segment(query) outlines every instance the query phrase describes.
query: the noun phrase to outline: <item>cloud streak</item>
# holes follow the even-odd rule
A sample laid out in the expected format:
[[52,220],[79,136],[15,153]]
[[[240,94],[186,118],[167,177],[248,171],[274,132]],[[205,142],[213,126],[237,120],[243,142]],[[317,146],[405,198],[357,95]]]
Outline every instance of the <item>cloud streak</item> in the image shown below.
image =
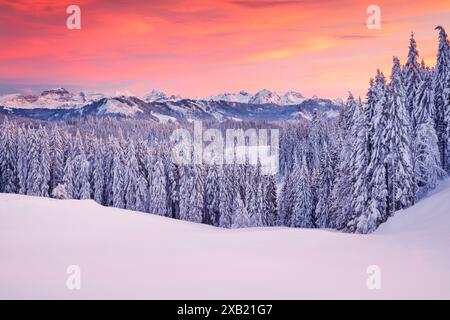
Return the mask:
[[281,91],[295,88],[306,95],[343,96],[350,89],[363,96],[369,78],[378,67],[389,73],[392,54],[405,57],[410,30],[416,32],[420,52],[429,63],[433,61],[436,48],[434,26],[439,23],[445,25],[450,19],[450,3],[446,1],[378,1],[382,11],[382,30],[372,31],[365,28],[367,1],[349,1],[238,0],[230,1],[181,0],[153,1],[136,0],[122,1],[84,0],[77,1],[82,11],[82,30],[70,31],[65,28],[66,1],[34,0],[7,1],[0,0],[0,66],[2,82],[0,91],[13,90],[15,86],[4,83],[21,83],[20,87],[40,88],[39,85],[56,83],[92,89],[127,90],[141,94],[154,88],[188,96],[209,95],[217,91],[256,90],[265,87]]

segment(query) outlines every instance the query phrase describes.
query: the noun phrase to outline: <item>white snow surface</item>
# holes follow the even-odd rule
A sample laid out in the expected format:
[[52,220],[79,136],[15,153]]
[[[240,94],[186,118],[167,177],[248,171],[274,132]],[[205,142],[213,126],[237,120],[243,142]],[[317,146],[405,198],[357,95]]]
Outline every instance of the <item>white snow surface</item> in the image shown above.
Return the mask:
[[[26,298],[95,299],[99,298],[140,299],[312,299],[316,298],[367,299],[450,299],[450,180],[445,180],[434,193],[411,208],[398,212],[371,235],[344,234],[327,230],[276,228],[257,228],[228,230],[146,214],[101,206],[92,201],[60,200],[0,193],[0,299],[19,299]],[[367,267],[375,264],[381,268],[381,290],[369,290],[366,285]],[[81,290],[68,290],[66,268],[72,264],[81,267]]]
[[171,116],[165,115],[158,113],[153,113],[152,111],[152,115],[156,117],[157,117],[161,124],[162,123],[170,123],[168,122],[176,123],[178,122],[176,118]]
[[131,116],[139,112],[143,112],[135,103],[131,103],[129,104],[122,102],[119,100],[112,98],[110,99],[106,99],[104,104],[100,106],[99,111],[100,114],[121,114],[127,116]]

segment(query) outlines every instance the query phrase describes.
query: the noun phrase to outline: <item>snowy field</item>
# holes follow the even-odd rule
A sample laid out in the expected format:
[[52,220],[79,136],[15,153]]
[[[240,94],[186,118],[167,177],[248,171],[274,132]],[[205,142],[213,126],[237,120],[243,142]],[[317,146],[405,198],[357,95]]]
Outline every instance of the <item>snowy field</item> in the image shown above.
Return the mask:
[[[145,214],[103,207],[91,201],[57,200],[8,194],[0,194],[0,298],[29,298],[94,299],[98,298],[141,299],[305,299],[326,298],[361,299],[402,298],[409,299],[450,298],[450,183],[448,179],[431,195],[412,208],[399,212],[372,235],[345,234],[322,230],[276,228],[235,230],[226,230]],[[66,286],[66,267],[77,264],[81,269],[81,290],[69,290]],[[369,290],[366,285],[367,269],[371,264],[381,267],[381,290]]]

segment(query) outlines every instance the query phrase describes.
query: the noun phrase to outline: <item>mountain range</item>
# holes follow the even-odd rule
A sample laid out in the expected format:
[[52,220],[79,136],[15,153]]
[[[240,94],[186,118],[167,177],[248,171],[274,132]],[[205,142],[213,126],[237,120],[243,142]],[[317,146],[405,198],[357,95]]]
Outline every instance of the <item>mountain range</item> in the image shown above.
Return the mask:
[[183,122],[195,120],[218,121],[233,120],[237,121],[252,120],[278,121],[283,120],[310,120],[316,112],[330,119],[336,118],[342,105],[342,101],[316,98],[307,99],[297,92],[290,91],[280,96],[275,92],[264,89],[253,95],[244,91],[236,93],[222,93],[204,98],[185,98],[175,95],[168,95],[162,92],[154,90],[140,98],[133,96],[111,96],[100,93],[72,93],[63,88],[59,88],[44,91],[38,95],[8,94],[0,96],[0,114],[25,117],[42,120],[66,120],[87,117],[122,117],[152,120],[159,123],[174,122]]

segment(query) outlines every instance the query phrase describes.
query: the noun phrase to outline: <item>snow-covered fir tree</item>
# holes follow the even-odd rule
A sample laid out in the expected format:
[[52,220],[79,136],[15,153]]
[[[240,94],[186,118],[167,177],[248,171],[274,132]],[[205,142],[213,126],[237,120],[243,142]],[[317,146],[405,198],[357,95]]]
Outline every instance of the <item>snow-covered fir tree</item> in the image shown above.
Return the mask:
[[167,190],[168,196],[167,200],[168,212],[168,216],[179,219],[179,214],[180,210],[179,206],[180,200],[179,202],[180,184],[180,173],[179,166],[168,160],[166,167],[167,167]]
[[118,140],[115,139],[112,146],[114,151],[113,153],[112,174],[112,203],[114,207],[121,208],[125,208],[126,204],[125,199],[125,187],[126,185],[124,173],[125,172],[124,165],[124,158],[122,149]]
[[19,184],[18,178],[17,157],[18,157],[16,144],[15,137],[14,129],[7,119],[6,119],[0,129],[0,192],[11,193],[15,193],[19,191],[18,182]]
[[136,201],[137,187],[137,183],[139,176],[139,171],[138,162],[136,157],[134,143],[130,142],[127,147],[127,150],[125,155],[124,178],[125,196],[124,194],[125,200],[125,209],[136,210]]
[[40,196],[41,192],[41,188],[43,183],[43,178],[40,169],[42,168],[40,164],[41,150],[41,145],[38,133],[36,129],[34,129],[29,131],[29,141],[27,159],[28,165],[27,188],[26,186],[27,195]]
[[401,69],[399,59],[394,56],[389,95],[388,108],[389,108],[386,126],[386,133],[385,140],[387,151],[385,160],[387,165],[388,210],[390,216],[397,210],[406,208],[414,204],[415,196],[414,168],[413,167],[412,150],[411,133],[412,127],[410,117],[406,107],[406,96],[401,77]]
[[339,166],[336,173],[335,183],[333,187],[330,213],[332,219],[330,227],[338,229],[345,229],[351,212],[351,184],[348,182],[351,181],[351,169],[349,165],[351,158],[352,143],[353,139],[351,135],[351,128],[353,127],[354,113],[357,107],[357,104],[352,94],[350,94],[346,103],[339,117],[338,122],[339,129],[338,133],[339,145],[338,143],[339,153]]
[[252,198],[251,209],[248,213],[250,216],[250,224],[256,227],[260,227],[264,225],[264,216],[265,214],[264,207],[265,189],[264,182],[261,171],[261,164],[259,159],[257,163],[256,169],[251,171],[252,175],[248,178],[251,180],[246,183],[251,185]]
[[151,175],[150,192],[149,207],[149,211],[152,213],[165,216],[167,215],[167,183],[166,174],[164,168],[163,160],[159,157],[153,167]]
[[418,124],[416,129],[415,152],[415,178],[418,190],[418,198],[422,197],[429,191],[435,188],[439,179],[443,179],[446,175],[445,171],[441,168],[440,159],[440,155],[438,147],[438,142],[433,119],[430,117]]
[[412,118],[414,123],[414,127],[421,123],[427,122],[431,116],[433,123],[435,118],[434,97],[432,77],[430,73],[426,72],[423,77],[415,93],[414,98],[414,105]]
[[330,223],[331,215],[330,217],[331,205],[331,195],[333,187],[334,177],[330,154],[327,141],[325,142],[324,147],[321,153],[320,158],[320,165],[318,177],[318,186],[317,190],[318,198],[317,204],[315,208],[314,215],[314,222],[316,227],[321,228],[326,228],[330,227]]
[[418,51],[416,42],[414,38],[414,34],[411,33],[409,49],[407,60],[402,70],[403,74],[403,80],[405,89],[406,99],[406,107],[409,114],[412,118],[414,107],[414,98],[416,94],[416,91],[421,81],[421,67],[418,61],[419,52]]
[[234,228],[244,228],[253,226],[245,205],[241,198],[240,192],[236,191],[236,193],[234,197],[233,198],[232,206],[233,214],[231,227]]
[[233,209],[232,202],[233,204],[233,199],[238,191],[234,182],[235,173],[233,165],[225,165],[222,170],[223,174],[222,175],[220,184],[219,209],[219,226],[226,228],[231,228],[233,220]]
[[217,226],[219,218],[220,192],[220,172],[219,165],[213,164],[207,168],[207,174],[205,182],[205,208],[203,221],[205,223]]
[[104,152],[105,154],[104,148],[102,145],[102,140],[98,141],[94,152],[93,169],[93,198],[97,203],[102,204],[106,204],[105,185],[105,177],[107,174],[105,171],[105,159]]
[[275,177],[274,175],[269,175],[267,178],[265,191],[266,193],[264,206],[265,218],[265,222],[264,222],[266,226],[278,226],[280,222],[279,217],[278,207],[279,209],[277,194],[277,187]]
[[204,196],[202,171],[200,165],[182,165],[180,172],[180,219],[195,222],[202,222],[203,217],[204,201],[203,194]]
[[307,166],[306,156],[304,157],[301,164],[297,164],[293,171],[295,179],[292,179],[292,181],[296,181],[296,185],[293,186],[293,192],[291,198],[291,213],[290,226],[293,227],[310,228],[314,227],[313,222],[313,202],[310,181],[309,172]]
[[56,125],[51,131],[51,139],[50,144],[51,154],[50,152],[51,160],[51,170],[50,177],[51,175],[50,189],[53,190],[57,186],[62,183],[62,179],[64,174],[64,165],[65,161],[64,146],[64,142],[59,129]]
[[51,165],[50,150],[49,141],[50,143],[49,137],[47,131],[44,127],[40,127],[37,133],[40,144],[39,157],[39,184],[40,182],[39,191],[39,196],[45,197],[49,197],[51,174]]
[[351,205],[352,210],[345,229],[350,232],[363,232],[368,228],[359,221],[359,217],[363,215],[367,212],[368,200],[367,170],[369,158],[368,149],[367,121],[365,112],[361,101],[360,100],[354,114],[353,128],[351,130],[353,138],[351,161],[350,165],[351,169],[352,196]]
[[201,223],[204,215],[204,187],[203,170],[201,165],[194,164],[192,169],[192,184],[193,182],[190,198],[190,216],[189,221]]
[[27,190],[29,167],[29,152],[28,132],[24,125],[21,125],[18,130],[17,137],[17,145],[18,143],[17,149],[18,153],[17,154],[17,162],[18,184],[18,193],[23,194],[27,194]]
[[365,215],[360,218],[361,222],[366,228],[365,232],[360,228],[360,232],[366,233],[374,231],[381,222],[387,220],[387,198],[388,194],[386,181],[387,179],[386,162],[385,164],[387,150],[385,142],[386,138],[386,130],[388,114],[389,91],[383,74],[378,72],[374,88],[374,93],[376,97],[376,101],[374,108],[373,116],[370,120],[370,127],[373,131],[372,146],[369,156],[369,162],[367,170],[368,178],[368,209]]
[[436,66],[434,69],[434,88],[435,126],[438,139],[438,143],[441,159],[441,165],[445,170],[449,170],[447,154],[448,142],[448,125],[446,122],[446,112],[448,116],[448,108],[450,108],[450,102],[448,96],[450,88],[449,78],[450,80],[450,52],[448,38],[445,29],[441,26],[435,27],[439,32],[439,42]]

